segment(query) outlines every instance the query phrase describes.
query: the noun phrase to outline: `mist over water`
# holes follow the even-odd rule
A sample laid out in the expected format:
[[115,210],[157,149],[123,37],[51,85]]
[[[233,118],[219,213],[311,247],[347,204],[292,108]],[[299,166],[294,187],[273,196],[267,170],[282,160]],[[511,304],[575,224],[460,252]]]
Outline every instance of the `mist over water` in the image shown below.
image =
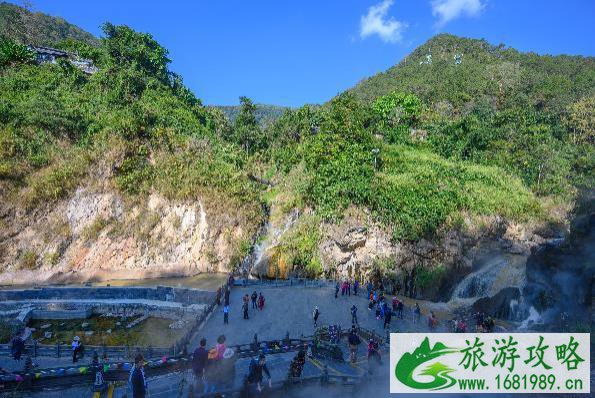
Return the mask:
[[570,238],[563,243],[545,246],[531,255],[527,261],[527,283],[523,291],[526,303],[534,309],[533,315],[538,312],[542,324],[541,329],[566,331],[579,328],[586,329],[592,322],[593,280],[595,269],[595,214],[590,214],[578,222],[571,234]]

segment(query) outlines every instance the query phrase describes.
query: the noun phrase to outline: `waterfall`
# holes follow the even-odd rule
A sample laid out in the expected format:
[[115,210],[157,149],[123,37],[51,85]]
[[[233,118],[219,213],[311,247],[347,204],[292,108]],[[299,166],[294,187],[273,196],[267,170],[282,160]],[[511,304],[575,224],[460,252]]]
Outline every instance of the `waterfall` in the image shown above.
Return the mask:
[[243,260],[240,267],[242,274],[252,278],[255,275],[262,274],[262,268],[268,267],[268,254],[270,250],[279,245],[281,237],[295,224],[299,217],[299,209],[293,209],[285,218],[283,224],[279,227],[272,224],[268,218],[269,214],[267,212],[267,220],[263,225],[258,233],[250,252]]
[[541,316],[537,310],[533,306],[529,306],[529,314],[527,318],[523,320],[519,326],[520,331],[521,330],[525,330],[529,328],[531,326],[541,323]]
[[526,278],[525,271],[525,264],[526,256],[510,254],[497,251],[492,251],[477,262],[475,266],[476,270],[467,275],[455,288],[451,297],[451,301],[462,304],[470,304],[480,298],[493,296],[503,289],[509,287],[517,287],[521,289],[524,286]]

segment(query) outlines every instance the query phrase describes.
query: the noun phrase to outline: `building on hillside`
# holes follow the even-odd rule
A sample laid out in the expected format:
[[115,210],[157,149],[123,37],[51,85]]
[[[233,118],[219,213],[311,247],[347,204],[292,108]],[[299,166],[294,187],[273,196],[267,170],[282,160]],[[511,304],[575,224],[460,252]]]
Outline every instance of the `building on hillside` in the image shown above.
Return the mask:
[[27,48],[35,54],[35,58],[38,63],[51,63],[55,64],[60,59],[68,60],[71,64],[88,74],[92,74],[98,71],[97,67],[93,65],[93,61],[78,56],[77,54],[58,49],[47,47],[35,46],[29,45]]

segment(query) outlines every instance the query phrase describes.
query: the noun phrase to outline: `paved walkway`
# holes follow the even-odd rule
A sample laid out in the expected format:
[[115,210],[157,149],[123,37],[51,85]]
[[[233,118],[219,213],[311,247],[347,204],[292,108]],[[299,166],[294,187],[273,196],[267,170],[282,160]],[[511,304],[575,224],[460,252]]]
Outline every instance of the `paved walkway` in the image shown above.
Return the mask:
[[[281,288],[267,287],[256,289],[257,293],[262,292],[266,299],[264,311],[250,308],[249,313],[250,319],[244,321],[241,309],[243,296],[254,292],[254,287],[234,287],[231,292],[230,299],[231,308],[229,325],[223,325],[222,305],[216,309],[205,325],[194,337],[190,349],[194,349],[201,337],[206,337],[209,347],[213,346],[219,334],[226,334],[228,345],[251,342],[255,332],[260,340],[275,339],[282,338],[289,331],[290,337],[297,338],[301,335],[311,335],[314,331],[312,316],[312,309],[317,305],[320,311],[319,325],[338,324],[345,328],[351,325],[350,309],[353,304],[357,305],[359,324],[384,336],[386,332],[382,327],[382,321],[375,318],[375,314],[367,309],[368,300],[361,296],[339,296],[335,300],[333,288],[320,288],[286,287]],[[187,371],[158,377],[149,381],[149,397],[188,396],[188,385],[192,383],[192,377]],[[427,315],[429,304],[420,301],[422,316],[420,324],[413,324],[411,309],[414,302],[407,299],[404,321],[393,316],[390,331],[395,332],[427,331]],[[304,389],[290,390],[283,393],[284,398],[292,397],[323,396],[343,396],[345,391],[312,386]],[[371,396],[380,397],[389,397],[387,379],[366,386],[355,395],[359,397]],[[89,389],[75,388],[66,391],[46,392],[29,395],[33,397],[89,397],[93,394]],[[59,360],[51,358],[38,358],[37,362],[43,366],[53,366],[50,362]],[[122,397],[127,389],[119,386],[114,393],[114,397]],[[438,331],[446,331],[446,322],[442,319]],[[285,366],[275,366],[281,375],[286,373]],[[365,354],[365,348],[362,344],[359,354],[362,358]],[[286,362],[295,354],[287,354]],[[388,360],[384,360],[384,366],[388,369]]]
[[[309,288],[293,287],[256,289],[257,293],[262,292],[266,300],[263,312],[250,307],[248,320],[243,320],[242,305],[242,297],[246,294],[250,295],[256,287],[233,287],[230,296],[230,306],[229,325],[224,325],[222,307],[217,308],[205,326],[195,335],[191,344],[193,350],[202,336],[206,337],[208,346],[214,345],[218,336],[224,333],[228,345],[252,342],[255,332],[260,340],[282,339],[289,330],[290,338],[312,335],[314,331],[312,313],[315,306],[319,306],[320,316],[318,321],[319,325],[338,324],[347,329],[351,324],[350,307],[355,304],[358,309],[358,319],[360,326],[375,331],[384,336],[386,332],[383,328],[383,321],[376,319],[374,312],[367,309],[368,300],[361,296],[340,296],[334,299],[334,288]],[[406,332],[423,331],[427,330],[427,322],[426,311],[422,305],[421,325],[413,325],[411,308],[406,308],[405,312],[408,319],[403,320],[392,317],[390,332]],[[441,326],[446,331],[444,321]]]
[[[68,357],[55,358],[51,357],[36,357],[38,358],[33,358],[33,362],[39,366],[39,368],[46,368],[64,366],[72,366],[72,359]],[[16,370],[20,371],[23,370],[25,361],[24,362],[24,358],[20,361],[16,361],[10,358],[4,357],[0,357],[0,365],[3,369],[11,371]],[[91,362],[91,358],[87,354],[87,356],[76,363],[82,366],[86,366]]]
[[[256,289],[257,293],[262,292],[266,299],[264,310],[249,309],[250,320],[244,320],[241,308],[244,294],[251,294],[256,287],[233,287],[230,296],[230,316],[228,325],[223,324],[222,306],[216,308],[204,327],[194,337],[191,342],[190,351],[195,349],[201,337],[206,337],[209,348],[214,345],[218,336],[222,334],[226,336],[228,345],[247,343],[251,342],[256,332],[259,340],[281,339],[288,332],[292,338],[312,335],[314,331],[312,314],[315,304],[320,308],[319,325],[339,324],[345,329],[351,325],[350,307],[355,304],[358,309],[358,322],[363,327],[375,331],[384,337],[383,321],[375,319],[374,312],[367,309],[368,300],[362,296],[340,296],[334,299],[334,288],[268,287]],[[425,304],[422,304],[422,316],[420,325],[414,325],[412,321],[411,306],[414,302],[406,300],[405,321],[393,316],[390,331],[409,332],[427,330]],[[33,360],[41,367],[71,366],[71,358],[59,358],[38,357]],[[21,370],[24,362],[17,362],[3,356],[0,360],[0,367],[9,370]],[[87,356],[79,362],[83,366],[90,362],[91,356]]]

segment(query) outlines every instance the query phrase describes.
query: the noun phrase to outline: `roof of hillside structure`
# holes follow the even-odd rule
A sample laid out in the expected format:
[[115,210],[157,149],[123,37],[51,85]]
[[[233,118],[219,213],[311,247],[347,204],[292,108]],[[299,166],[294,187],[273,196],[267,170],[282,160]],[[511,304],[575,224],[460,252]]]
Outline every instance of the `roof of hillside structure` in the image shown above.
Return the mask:
[[58,49],[48,47],[38,46],[29,45],[28,48],[33,51],[40,53],[48,54],[56,56],[72,56],[76,54],[73,54],[73,53]]

